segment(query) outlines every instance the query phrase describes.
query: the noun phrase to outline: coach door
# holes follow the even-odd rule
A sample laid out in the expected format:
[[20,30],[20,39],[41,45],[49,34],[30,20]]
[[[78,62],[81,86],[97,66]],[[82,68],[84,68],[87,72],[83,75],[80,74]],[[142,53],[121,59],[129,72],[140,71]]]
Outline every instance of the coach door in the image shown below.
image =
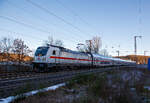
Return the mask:
[[53,49],[52,54],[54,61],[54,63],[59,63],[59,50],[57,49]]

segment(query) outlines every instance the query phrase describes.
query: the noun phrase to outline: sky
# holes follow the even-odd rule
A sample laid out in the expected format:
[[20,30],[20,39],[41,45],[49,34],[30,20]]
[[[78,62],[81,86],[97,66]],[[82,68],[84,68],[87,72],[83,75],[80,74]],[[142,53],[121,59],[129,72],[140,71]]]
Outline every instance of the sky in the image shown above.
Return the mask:
[[[137,54],[142,55],[144,54],[144,51],[149,51],[149,52],[146,52],[146,55],[150,55],[150,49],[149,43],[150,35],[150,19],[149,21],[150,15],[150,1],[148,0],[0,0],[0,39],[4,37],[16,38],[20,38],[24,40],[27,45],[33,50],[42,45],[44,40],[47,40],[48,36],[52,36],[56,40],[58,39],[63,41],[66,48],[74,50],[76,49],[78,43],[85,43],[85,40],[90,40],[93,36],[97,36],[101,37],[102,43],[102,49],[107,49],[110,55],[116,56],[117,54],[116,50],[120,50],[120,55],[128,55],[134,53],[134,36],[141,35],[143,39],[137,38]],[[37,3],[40,7],[47,8],[43,10],[31,3]]]

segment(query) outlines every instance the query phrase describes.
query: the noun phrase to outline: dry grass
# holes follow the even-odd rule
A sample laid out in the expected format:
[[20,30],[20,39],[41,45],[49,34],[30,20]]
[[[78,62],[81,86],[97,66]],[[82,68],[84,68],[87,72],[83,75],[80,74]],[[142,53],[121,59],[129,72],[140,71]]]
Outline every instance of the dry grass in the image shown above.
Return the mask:
[[[19,99],[14,101],[13,103],[136,103],[140,102],[136,99],[139,97],[136,97],[134,93],[133,94],[130,88],[129,83],[130,82],[126,82],[122,81],[120,77],[122,75],[117,75],[118,72],[114,73],[109,72],[108,74],[106,73],[105,73],[102,75],[81,75],[74,78],[65,86],[53,91],[42,92],[30,97],[26,98],[23,97]],[[111,79],[112,80],[112,84],[110,85],[109,81],[111,81],[107,79]],[[108,78],[108,75],[111,75],[112,78]]]
[[[18,61],[18,54],[16,54],[10,53],[12,54],[8,54],[10,55],[9,58],[10,61]],[[5,54],[0,53],[0,62],[3,61],[8,61],[5,55]],[[32,61],[33,59],[33,57],[27,56],[25,56],[22,61],[28,62],[26,61]]]
[[71,96],[73,97],[71,98],[75,98],[72,96],[74,95],[70,95],[70,98],[68,94],[66,94],[66,92],[61,88],[62,89],[57,89],[57,90],[45,92],[41,92],[33,96],[31,96],[27,98],[22,98],[21,102],[19,98],[19,100],[15,100],[14,102],[11,103],[70,103],[70,100]]

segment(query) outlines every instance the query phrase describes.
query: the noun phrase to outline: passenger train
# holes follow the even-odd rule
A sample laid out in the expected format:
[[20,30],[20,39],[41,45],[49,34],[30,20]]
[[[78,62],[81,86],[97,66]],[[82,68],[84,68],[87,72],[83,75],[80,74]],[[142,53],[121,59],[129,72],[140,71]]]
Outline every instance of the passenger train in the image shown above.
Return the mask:
[[66,67],[70,68],[79,67],[79,68],[84,67],[96,67],[109,66],[126,65],[134,65],[135,63],[135,62],[127,60],[123,60],[118,58],[106,57],[102,55],[99,54],[89,53],[74,51],[67,49],[63,47],[51,45],[49,46],[44,46],[38,47],[35,53],[33,64],[33,68],[37,70],[43,70],[43,71],[47,70],[54,69],[54,67]]

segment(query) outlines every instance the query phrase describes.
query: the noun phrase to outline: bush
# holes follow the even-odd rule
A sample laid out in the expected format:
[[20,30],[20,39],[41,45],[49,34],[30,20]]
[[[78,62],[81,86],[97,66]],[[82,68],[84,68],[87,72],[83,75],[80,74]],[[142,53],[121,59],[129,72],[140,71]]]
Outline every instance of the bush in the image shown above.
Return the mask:
[[87,75],[79,75],[70,80],[66,85],[66,87],[71,88],[77,84],[82,85],[90,84],[92,82],[96,79],[96,76],[93,74],[89,74]]
[[88,96],[86,97],[81,97],[78,99],[73,100],[72,103],[97,103],[98,100],[99,99],[92,96]]
[[134,103],[132,102],[136,103],[135,99],[134,102],[131,94],[130,96],[130,94],[127,90],[126,92],[123,92],[119,95],[115,95],[114,99],[112,100],[115,100],[111,102],[120,103]]
[[27,83],[23,86],[22,86],[13,93],[13,95],[20,95],[29,91],[33,89],[33,87],[31,83]]
[[89,84],[88,90],[89,94],[91,94],[95,96],[98,96],[105,97],[109,94],[107,94],[108,88],[107,81],[106,83],[107,79],[105,75],[103,75],[98,77],[97,77],[95,81],[92,82],[94,83]]
[[35,95],[39,97],[44,97],[48,95],[48,93],[46,92],[39,92]]

